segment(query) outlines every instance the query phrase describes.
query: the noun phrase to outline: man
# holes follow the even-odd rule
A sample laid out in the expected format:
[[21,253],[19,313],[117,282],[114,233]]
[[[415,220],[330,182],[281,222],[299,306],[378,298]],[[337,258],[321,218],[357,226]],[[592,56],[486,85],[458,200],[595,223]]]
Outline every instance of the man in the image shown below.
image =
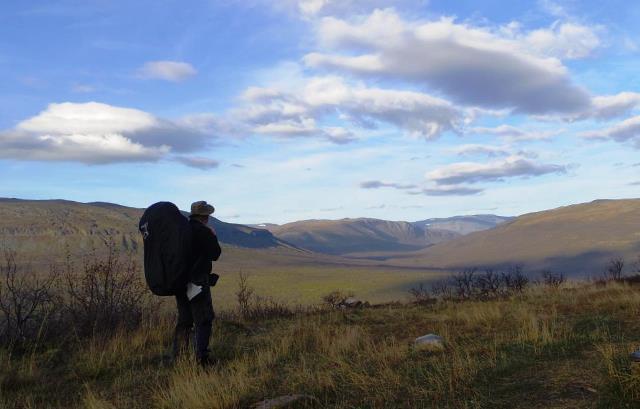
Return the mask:
[[189,263],[191,267],[188,279],[190,290],[188,295],[187,289],[182,293],[176,295],[176,300],[178,312],[178,318],[174,338],[173,349],[174,357],[177,357],[181,350],[186,350],[188,347],[192,328],[195,323],[195,348],[197,362],[204,367],[212,363],[208,349],[214,316],[210,287],[212,267],[212,261],[218,260],[221,250],[215,231],[208,224],[210,215],[214,213],[214,207],[204,201],[199,201],[192,204],[189,219],[192,231],[192,250]]

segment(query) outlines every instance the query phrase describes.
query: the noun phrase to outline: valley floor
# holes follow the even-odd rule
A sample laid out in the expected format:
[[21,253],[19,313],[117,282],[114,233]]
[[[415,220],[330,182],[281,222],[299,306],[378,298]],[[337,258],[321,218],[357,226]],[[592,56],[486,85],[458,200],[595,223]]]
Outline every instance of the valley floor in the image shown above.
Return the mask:
[[[535,285],[522,295],[505,300],[478,302],[439,302],[433,305],[383,305],[347,311],[320,311],[258,322],[242,322],[220,319],[216,322],[212,350],[221,363],[209,371],[200,370],[188,359],[171,366],[162,359],[171,338],[171,320],[161,320],[132,332],[117,333],[104,341],[92,340],[63,348],[41,347],[20,356],[0,350],[0,408],[78,407],[93,408],[245,408],[264,399],[295,393],[307,394],[316,398],[296,407],[357,408],[640,408],[640,364],[629,363],[628,354],[640,344],[640,289],[619,284],[602,287],[570,285],[556,290]],[[416,350],[412,340],[429,332],[443,336],[446,342],[443,350]]]

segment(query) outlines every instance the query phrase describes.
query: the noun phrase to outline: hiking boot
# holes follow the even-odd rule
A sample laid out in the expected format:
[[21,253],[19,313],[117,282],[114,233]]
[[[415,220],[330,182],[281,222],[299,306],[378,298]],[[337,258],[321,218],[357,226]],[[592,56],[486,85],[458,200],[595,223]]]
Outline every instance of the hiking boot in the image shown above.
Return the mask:
[[630,358],[632,362],[640,362],[640,349],[637,349],[637,350],[633,352],[630,354]]
[[197,363],[203,368],[210,368],[215,366],[218,362],[218,360],[207,355],[201,358],[197,358]]

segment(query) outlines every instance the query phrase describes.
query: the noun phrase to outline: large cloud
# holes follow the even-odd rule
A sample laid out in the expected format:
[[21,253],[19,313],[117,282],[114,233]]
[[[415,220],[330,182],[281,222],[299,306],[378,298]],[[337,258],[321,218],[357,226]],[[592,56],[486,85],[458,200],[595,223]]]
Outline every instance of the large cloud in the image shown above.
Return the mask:
[[[566,68],[559,59],[542,55],[526,41],[513,34],[456,23],[451,19],[442,19],[437,21],[413,22],[404,20],[392,10],[377,10],[363,20],[355,23],[331,17],[324,18],[317,28],[322,44],[340,53],[312,53],[305,56],[305,63],[311,67],[332,69],[370,76],[382,76],[422,84],[430,89],[441,91],[459,103],[490,108],[506,108],[527,114],[576,113],[582,112],[590,106],[590,97],[586,91],[572,83]],[[574,51],[574,57],[584,52]],[[535,43],[540,44],[545,42],[537,39]],[[561,35],[563,42],[567,35]]]
[[351,140],[353,135],[343,127],[321,127],[317,122],[325,117],[336,116],[340,119],[365,128],[375,127],[379,123],[391,124],[411,134],[429,139],[439,136],[442,132],[449,131],[458,132],[465,119],[465,113],[447,101],[418,92],[375,88],[369,88],[362,85],[350,85],[340,78],[331,76],[306,78],[300,87],[290,90],[283,90],[276,88],[249,88],[244,95],[245,106],[235,112],[235,116],[241,122],[249,125],[254,133],[288,136],[322,136],[335,141]]
[[158,118],[148,113],[135,109],[118,107],[96,102],[87,103],[67,103],[51,104],[43,111],[37,115],[21,122],[13,129],[0,132],[0,156],[5,158],[35,160],[62,161],[74,161],[92,164],[98,164],[128,161],[156,161],[173,152],[192,152],[206,147],[211,139],[210,135],[194,127]]
[[566,173],[566,167],[554,164],[540,164],[521,156],[514,155],[505,159],[487,163],[476,163],[470,162],[454,163],[427,173],[427,178],[439,185],[457,185],[463,183],[472,183],[499,181],[503,180],[507,178],[518,177],[537,176],[554,173]]

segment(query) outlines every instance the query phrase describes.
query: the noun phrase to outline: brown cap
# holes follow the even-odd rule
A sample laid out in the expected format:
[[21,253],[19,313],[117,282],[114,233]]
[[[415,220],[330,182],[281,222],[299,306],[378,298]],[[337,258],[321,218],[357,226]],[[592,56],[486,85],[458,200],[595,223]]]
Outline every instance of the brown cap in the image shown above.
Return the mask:
[[209,216],[214,213],[215,210],[213,206],[209,204],[205,201],[198,201],[191,204],[191,215]]

